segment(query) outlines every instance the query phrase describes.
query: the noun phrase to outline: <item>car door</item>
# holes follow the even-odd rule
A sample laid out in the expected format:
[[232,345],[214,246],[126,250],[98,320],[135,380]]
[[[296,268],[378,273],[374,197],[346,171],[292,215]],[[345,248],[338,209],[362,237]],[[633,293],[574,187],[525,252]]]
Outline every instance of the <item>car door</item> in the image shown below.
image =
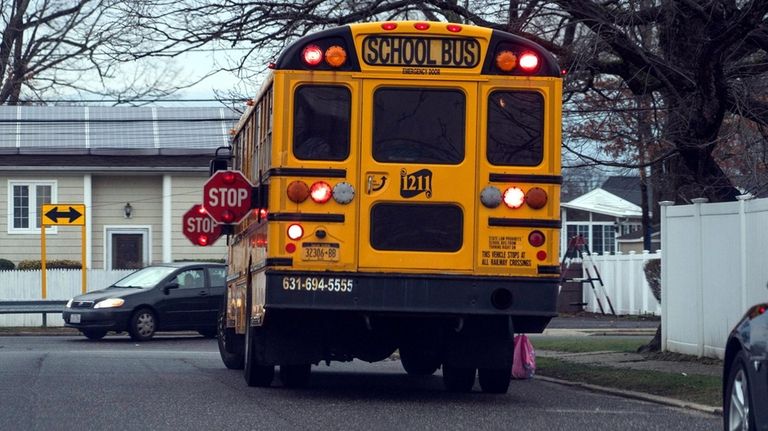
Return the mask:
[[224,296],[226,293],[226,267],[216,267],[212,266],[207,268],[208,278],[208,287],[207,304],[203,319],[205,319],[204,322],[211,322],[211,324],[215,324],[217,317],[218,309]]
[[206,284],[206,273],[203,267],[181,269],[165,285],[178,285],[178,287],[167,289],[158,307],[160,311],[160,324],[163,329],[182,329],[196,326],[199,321],[203,318],[208,307],[208,297],[209,293]]

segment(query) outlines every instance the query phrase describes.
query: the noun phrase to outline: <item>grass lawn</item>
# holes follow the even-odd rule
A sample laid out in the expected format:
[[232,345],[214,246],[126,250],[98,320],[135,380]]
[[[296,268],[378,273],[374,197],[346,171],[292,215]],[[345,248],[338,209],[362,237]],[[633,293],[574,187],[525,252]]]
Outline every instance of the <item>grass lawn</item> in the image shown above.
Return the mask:
[[720,378],[714,376],[690,375],[652,371],[625,369],[587,365],[580,365],[554,358],[536,357],[536,373],[545,376],[609,387],[658,395],[713,406],[721,406],[721,383]]
[[604,351],[627,352],[636,352],[639,347],[648,343],[652,337],[636,336],[629,337],[625,336],[592,336],[570,337],[534,336],[528,336],[535,349],[548,350],[575,353]]

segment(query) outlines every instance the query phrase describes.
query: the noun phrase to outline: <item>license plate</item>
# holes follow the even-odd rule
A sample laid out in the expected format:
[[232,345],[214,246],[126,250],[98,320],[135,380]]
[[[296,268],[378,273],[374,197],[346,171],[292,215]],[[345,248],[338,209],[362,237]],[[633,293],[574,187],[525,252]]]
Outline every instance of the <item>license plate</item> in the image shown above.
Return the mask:
[[339,243],[302,243],[302,260],[307,261],[325,261],[334,262],[339,261],[340,256]]
[[70,317],[70,323],[80,323],[81,321],[81,315],[77,314],[71,314]]

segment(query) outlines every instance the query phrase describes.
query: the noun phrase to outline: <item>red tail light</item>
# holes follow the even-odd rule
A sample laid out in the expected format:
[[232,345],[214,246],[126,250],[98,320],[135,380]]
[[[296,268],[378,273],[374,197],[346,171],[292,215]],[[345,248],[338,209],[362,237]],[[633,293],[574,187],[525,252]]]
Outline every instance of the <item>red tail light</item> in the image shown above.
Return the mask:
[[529,207],[535,209],[541,209],[547,204],[548,198],[546,191],[541,188],[537,187],[532,187],[526,194],[526,202]]
[[547,252],[543,250],[541,250],[537,252],[536,256],[538,260],[542,261],[546,260],[547,256]]
[[320,47],[316,45],[309,45],[304,48],[302,54],[302,58],[305,63],[310,66],[317,66],[322,62],[323,58],[323,53]]
[[332,196],[332,191],[331,187],[328,183],[321,181],[313,183],[310,189],[310,195],[312,200],[317,203],[324,203],[328,201]]
[[506,206],[512,209],[516,209],[523,205],[525,198],[525,194],[520,188],[516,187],[510,187],[504,192],[503,196],[503,200]]
[[539,63],[539,59],[537,55],[530,52],[526,52],[520,56],[519,63],[520,68],[527,72],[532,72],[538,67]]
[[543,245],[545,241],[545,237],[543,233],[541,231],[535,230],[529,234],[528,239],[529,243],[534,247],[539,247]]

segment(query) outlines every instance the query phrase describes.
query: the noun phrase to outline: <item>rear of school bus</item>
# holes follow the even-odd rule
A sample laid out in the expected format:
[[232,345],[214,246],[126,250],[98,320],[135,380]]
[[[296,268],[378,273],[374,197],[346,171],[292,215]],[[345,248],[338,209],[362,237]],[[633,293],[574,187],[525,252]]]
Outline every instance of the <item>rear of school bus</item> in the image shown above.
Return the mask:
[[252,218],[233,240],[230,255],[232,277],[241,276],[246,306],[239,309],[230,300],[230,309],[247,317],[237,332],[245,335],[244,362],[246,380],[252,385],[270,385],[276,364],[285,385],[306,385],[311,364],[334,360],[383,360],[397,349],[408,374],[432,374],[440,367],[448,390],[470,391],[478,374],[484,392],[506,392],[509,382],[514,332],[541,332],[555,313],[558,277],[561,81],[555,60],[539,46],[515,36],[479,27],[431,22],[394,22],[349,25],[313,34],[294,43],[279,57],[266,90],[273,101],[270,148],[259,148],[265,169],[250,175],[258,180],[262,217]]

